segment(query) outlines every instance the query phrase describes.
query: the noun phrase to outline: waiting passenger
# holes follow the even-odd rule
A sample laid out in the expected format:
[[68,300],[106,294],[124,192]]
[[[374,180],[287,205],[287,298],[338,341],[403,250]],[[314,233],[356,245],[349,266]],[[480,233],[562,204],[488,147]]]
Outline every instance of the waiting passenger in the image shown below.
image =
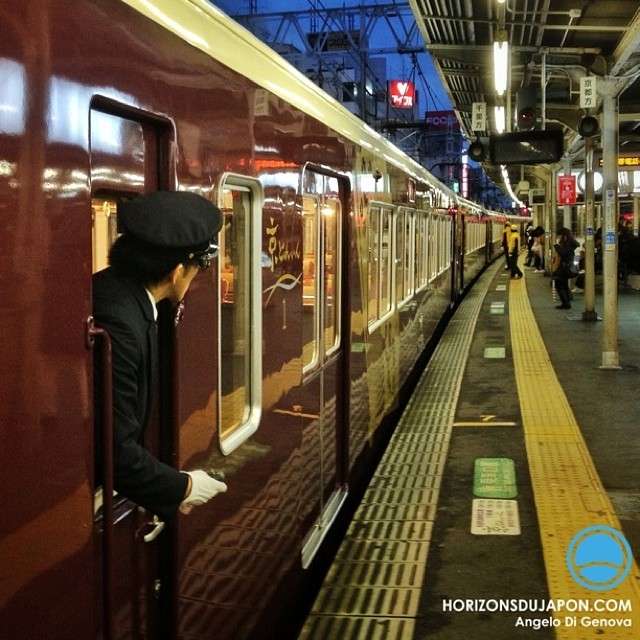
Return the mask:
[[534,243],[534,239],[533,234],[534,228],[532,223],[528,223],[525,229],[525,240],[527,252],[525,263],[525,267],[531,267],[534,260],[534,255],[532,250]]
[[514,279],[522,278],[523,274],[518,265],[518,257],[520,249],[520,237],[517,225],[513,224],[510,228],[509,245],[509,254],[508,252],[509,265],[511,273],[511,278],[516,278]]
[[511,224],[505,221],[502,233],[502,242],[501,244],[504,252],[505,260],[505,265],[504,269],[510,269],[509,254],[509,240],[511,233]]
[[533,268],[536,273],[544,273],[544,258],[545,236],[545,232],[543,226],[538,226],[530,233],[533,240],[532,252],[533,256]]
[[563,227],[558,230],[556,243],[554,245],[555,252],[557,257],[554,261],[553,275],[555,282],[557,291],[561,301],[560,305],[556,306],[557,309],[571,309],[571,294],[569,288],[569,279],[572,277],[571,272],[574,267],[575,249],[580,245],[571,232],[568,228]]

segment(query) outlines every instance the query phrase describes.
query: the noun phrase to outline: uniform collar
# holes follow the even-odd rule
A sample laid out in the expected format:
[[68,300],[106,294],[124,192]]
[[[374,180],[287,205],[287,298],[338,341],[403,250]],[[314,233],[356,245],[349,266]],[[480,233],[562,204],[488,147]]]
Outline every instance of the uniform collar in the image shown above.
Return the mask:
[[152,305],[154,320],[157,321],[158,315],[157,305],[155,299],[149,290],[145,288],[145,291]]

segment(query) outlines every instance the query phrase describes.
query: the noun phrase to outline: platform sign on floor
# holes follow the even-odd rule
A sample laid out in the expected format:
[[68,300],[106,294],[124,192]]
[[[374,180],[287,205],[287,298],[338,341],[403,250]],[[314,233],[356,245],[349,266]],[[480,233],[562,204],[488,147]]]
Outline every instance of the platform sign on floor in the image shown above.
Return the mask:
[[509,500],[478,498],[473,500],[472,513],[471,533],[475,535],[521,535],[520,525],[517,500]]
[[474,474],[473,493],[476,497],[485,498],[493,498],[508,499],[516,497],[517,493],[515,467],[514,460],[507,458],[479,458],[475,460],[474,469]]

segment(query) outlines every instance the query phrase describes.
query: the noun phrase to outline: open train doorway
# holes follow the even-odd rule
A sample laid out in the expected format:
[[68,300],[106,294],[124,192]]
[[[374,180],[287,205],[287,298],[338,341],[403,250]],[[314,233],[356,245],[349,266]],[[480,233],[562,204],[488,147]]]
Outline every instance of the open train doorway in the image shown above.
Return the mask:
[[[109,337],[100,327],[91,327],[88,334],[95,339],[93,354],[102,373],[94,379],[95,397],[101,400],[93,407],[97,415],[95,445],[94,541],[96,574],[96,638],[107,640],[120,637],[157,638],[170,626],[173,615],[169,566],[173,562],[168,533],[160,536],[166,525],[153,514],[114,492],[112,474],[113,461],[112,418],[113,410],[107,399],[112,391],[112,372],[110,368]],[[92,269],[94,273],[107,267],[110,247],[118,236],[117,203],[145,193],[168,188],[168,168],[162,164],[170,156],[167,152],[171,129],[164,123],[129,114],[126,108],[99,103],[92,108],[90,116],[91,165]],[[164,401],[151,407],[144,434],[144,446],[160,459],[167,458],[171,449],[170,408]],[[156,384],[172,384],[170,357],[160,357]],[[172,342],[172,320],[158,316],[159,341]],[[173,350],[170,344],[161,347],[160,351],[171,354]],[[166,316],[170,310],[161,310],[161,316]]]

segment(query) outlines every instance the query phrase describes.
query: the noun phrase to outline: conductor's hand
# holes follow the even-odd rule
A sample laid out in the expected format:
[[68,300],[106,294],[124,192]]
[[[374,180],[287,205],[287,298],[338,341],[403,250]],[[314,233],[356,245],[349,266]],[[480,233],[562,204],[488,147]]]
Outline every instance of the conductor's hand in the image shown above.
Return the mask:
[[187,472],[190,478],[190,491],[181,504],[181,510],[187,514],[192,506],[199,506],[206,503],[212,498],[219,493],[228,491],[225,483],[213,478],[203,470],[196,470]]

